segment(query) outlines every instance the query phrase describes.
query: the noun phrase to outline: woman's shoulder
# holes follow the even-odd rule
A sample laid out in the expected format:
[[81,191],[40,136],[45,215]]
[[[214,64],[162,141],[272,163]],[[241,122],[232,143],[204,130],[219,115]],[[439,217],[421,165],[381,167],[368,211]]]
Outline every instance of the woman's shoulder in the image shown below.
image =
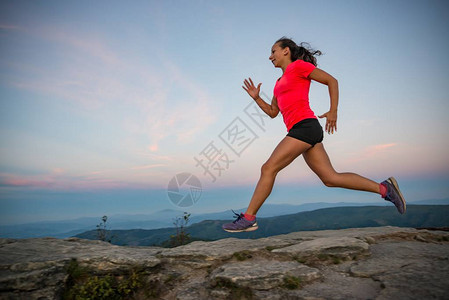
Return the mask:
[[293,62],[292,63],[292,70],[296,73],[305,77],[306,77],[317,67],[311,63],[299,59]]
[[304,67],[308,67],[312,66],[315,67],[312,63],[304,61],[305,60],[299,59],[291,63],[295,65],[294,66]]

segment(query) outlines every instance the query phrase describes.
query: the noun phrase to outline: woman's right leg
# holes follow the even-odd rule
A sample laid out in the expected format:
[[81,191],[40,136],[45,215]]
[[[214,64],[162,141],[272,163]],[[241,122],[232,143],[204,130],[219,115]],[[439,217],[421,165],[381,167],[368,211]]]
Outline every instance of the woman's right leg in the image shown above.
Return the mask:
[[384,190],[382,195],[380,184],[354,173],[339,173],[334,170],[322,143],[318,143],[312,148],[305,152],[303,156],[308,165],[318,176],[326,186],[333,187],[339,187],[356,190],[366,191],[381,194],[384,199],[393,203],[401,214],[405,213],[406,209],[406,202],[399,188],[399,186],[395,178],[391,177],[381,183]]
[[312,148],[303,154],[305,161],[312,170],[322,181],[327,187],[339,187],[349,189],[365,191],[376,193],[380,194],[380,184],[354,173],[339,173],[335,171],[326,152],[322,143],[318,143]]

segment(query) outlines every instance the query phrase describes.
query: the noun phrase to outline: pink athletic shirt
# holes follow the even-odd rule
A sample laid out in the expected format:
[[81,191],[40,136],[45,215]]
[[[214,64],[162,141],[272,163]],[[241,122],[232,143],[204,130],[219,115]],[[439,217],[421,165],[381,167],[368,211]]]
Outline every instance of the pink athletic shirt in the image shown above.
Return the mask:
[[283,75],[276,83],[274,90],[274,96],[276,97],[279,109],[283,116],[284,121],[288,132],[293,126],[293,125],[302,120],[310,118],[316,118],[315,114],[310,108],[308,95],[311,81],[308,77],[312,71],[316,68],[313,64],[300,60],[296,60],[288,65]]

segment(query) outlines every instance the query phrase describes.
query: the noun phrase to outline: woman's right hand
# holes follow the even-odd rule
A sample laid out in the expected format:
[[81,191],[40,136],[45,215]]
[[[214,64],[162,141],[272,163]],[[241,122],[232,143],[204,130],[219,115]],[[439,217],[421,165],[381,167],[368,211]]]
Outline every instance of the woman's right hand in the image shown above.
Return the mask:
[[255,100],[256,100],[259,98],[260,88],[262,83],[259,83],[257,87],[256,87],[251,79],[252,78],[249,78],[249,82],[246,78],[244,81],[244,85],[246,86],[242,86],[245,91]]

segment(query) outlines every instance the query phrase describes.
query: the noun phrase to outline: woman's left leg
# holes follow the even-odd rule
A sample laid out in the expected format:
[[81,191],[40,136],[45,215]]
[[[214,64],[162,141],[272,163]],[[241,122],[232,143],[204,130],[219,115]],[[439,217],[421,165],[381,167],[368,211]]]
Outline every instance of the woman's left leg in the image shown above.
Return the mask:
[[335,171],[326,152],[322,143],[318,143],[313,147],[304,152],[303,156],[306,162],[313,172],[317,174],[324,184],[329,187],[339,187],[349,189],[365,191],[376,193],[380,194],[380,184],[354,173],[339,173]]

